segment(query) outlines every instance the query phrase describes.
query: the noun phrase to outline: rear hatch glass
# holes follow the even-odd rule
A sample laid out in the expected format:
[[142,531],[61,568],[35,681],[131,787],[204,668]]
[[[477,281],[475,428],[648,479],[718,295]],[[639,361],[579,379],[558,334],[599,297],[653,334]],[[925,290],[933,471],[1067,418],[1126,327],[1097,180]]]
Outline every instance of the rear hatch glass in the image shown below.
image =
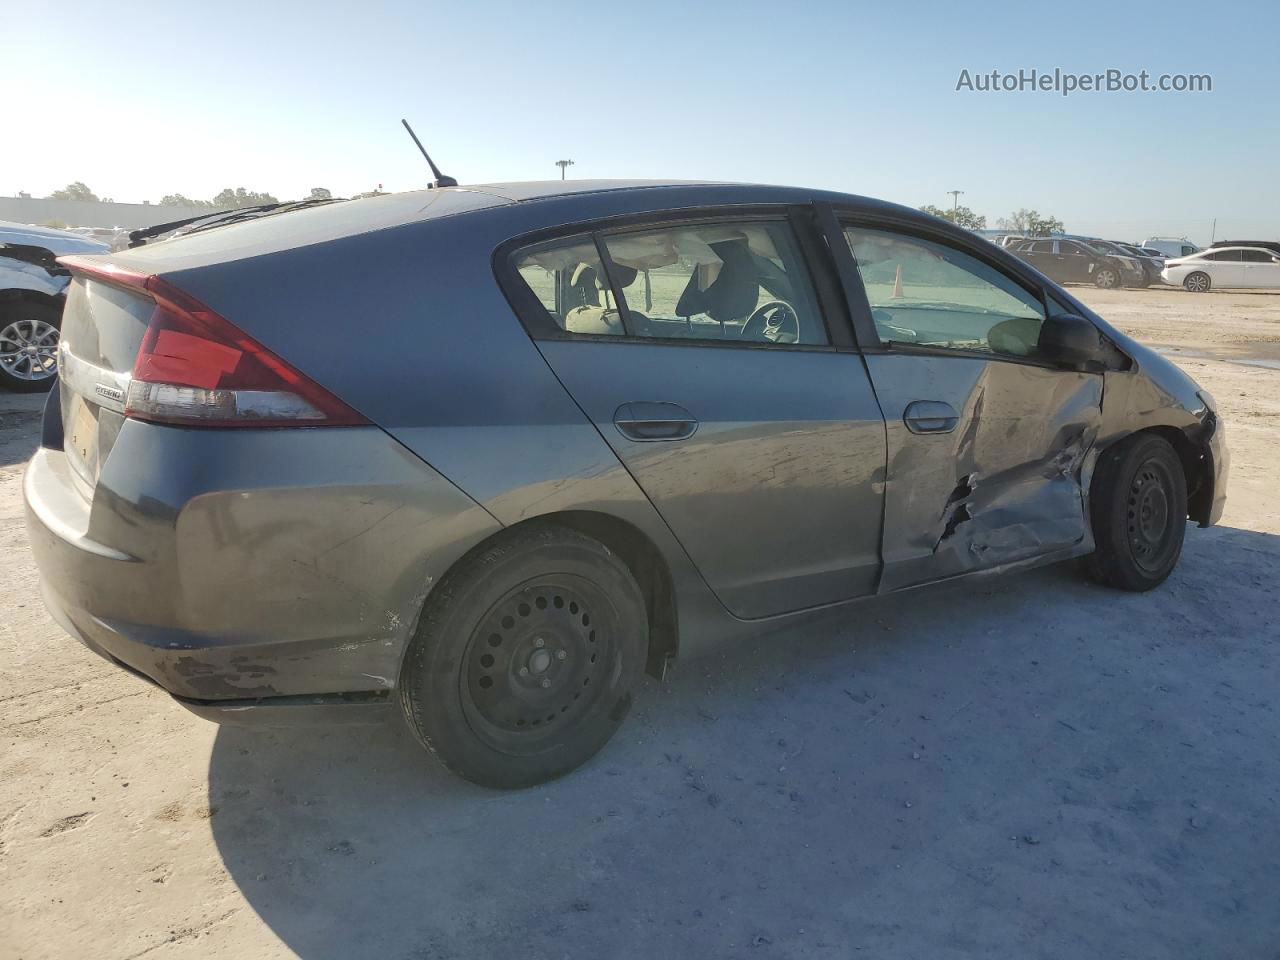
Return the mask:
[[90,496],[98,478],[102,461],[106,458],[120,429],[130,373],[155,305],[152,301],[106,283],[77,276],[71,284],[64,311],[59,352],[59,384],[64,436],[64,450],[83,494]]

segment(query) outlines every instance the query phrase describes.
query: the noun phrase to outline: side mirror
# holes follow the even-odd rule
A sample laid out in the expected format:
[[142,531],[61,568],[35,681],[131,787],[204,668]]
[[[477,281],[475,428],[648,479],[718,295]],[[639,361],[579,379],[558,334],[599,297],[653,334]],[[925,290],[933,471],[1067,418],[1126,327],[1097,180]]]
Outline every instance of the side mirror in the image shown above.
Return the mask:
[[1096,327],[1086,318],[1072,314],[1062,314],[1048,317],[1042,325],[1038,340],[1039,351],[1045,358],[1068,367],[1077,368],[1106,362],[1106,354],[1101,336]]

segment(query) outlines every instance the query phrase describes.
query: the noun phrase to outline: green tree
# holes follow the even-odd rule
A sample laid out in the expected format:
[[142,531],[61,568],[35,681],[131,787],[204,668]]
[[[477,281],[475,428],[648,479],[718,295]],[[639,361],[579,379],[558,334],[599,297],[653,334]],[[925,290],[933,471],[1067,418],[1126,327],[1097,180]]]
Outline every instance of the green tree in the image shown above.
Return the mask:
[[1064,226],[1063,221],[1051,216],[1041,216],[1033,210],[1028,225],[1030,236],[1047,236],[1063,232]]
[[168,205],[192,207],[197,208],[210,208],[214,205],[211,202],[202,200],[193,200],[179,193],[175,194],[166,195],[158,202],[162,205]]
[[212,205],[221,208],[230,208],[234,209],[276,203],[280,201],[274,196],[265,192],[248,191],[242,187],[233,189],[229,188],[224,189],[213,198]]
[[1046,236],[1062,232],[1064,228],[1063,222],[1055,217],[1040,215],[1037,211],[1025,208],[1021,208],[1006,218],[1001,219],[996,223],[999,229],[1006,230],[1028,236]]
[[99,202],[99,198],[83,182],[77,181],[60,190],[55,190],[48,199],[63,200],[76,200],[94,202]]
[[959,226],[972,230],[985,229],[987,224],[986,217],[975,214],[968,206],[957,206],[949,210],[926,204],[920,208],[923,212],[949,221]]
[[332,199],[332,192],[327,188],[321,187],[311,188],[309,199],[313,200]]

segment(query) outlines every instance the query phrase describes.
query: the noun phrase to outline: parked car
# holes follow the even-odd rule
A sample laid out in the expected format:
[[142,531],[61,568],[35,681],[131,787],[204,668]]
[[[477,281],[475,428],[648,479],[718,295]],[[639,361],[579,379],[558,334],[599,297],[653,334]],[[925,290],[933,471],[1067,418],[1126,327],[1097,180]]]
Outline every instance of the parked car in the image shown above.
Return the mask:
[[1138,259],[1119,252],[1112,252],[1104,241],[1089,241],[1070,239],[1040,238],[1018,242],[1009,248],[1014,255],[1027,261],[1051,279],[1059,283],[1091,283],[1101,288],[1108,289],[1123,286],[1144,286],[1145,275]]
[[102,253],[108,249],[106,244],[65,231],[0,221],[0,386],[12,391],[29,392],[47,390],[56,378],[58,338],[65,292],[70,282],[70,272],[56,263],[56,256],[77,253]]
[[1210,249],[1226,247],[1256,247],[1265,249],[1280,257],[1280,242],[1274,241],[1220,241],[1211,244]]
[[[1132,591],[1157,587],[1177,564],[1188,519],[1212,525],[1223,511],[1228,456],[1212,398],[1170,361],[1126,336],[1028,264],[962,229],[897,205],[826,191],[741,185],[558,181],[429,190],[319,206],[220,227],[102,257],[72,257],[60,388],[50,396],[41,443],[24,476],[28,532],[49,610],[83,644],[212,720],[283,722],[317,713],[348,720],[397,704],[418,738],[461,776],[498,788],[533,784],[572,770],[604,745],[628,712],[640,675],[734,638],[799,622],[865,598],[984,571],[1023,569],[1080,556],[1097,582]],[[354,328],[376,354],[356,357],[346,343]]]
[[1125,253],[1137,259],[1144,270],[1144,281],[1143,286],[1149,286],[1154,283],[1163,283],[1162,273],[1167,258],[1155,251],[1115,241],[1108,241]]
[[1224,247],[1208,249],[1189,256],[1167,261],[1162,276],[1167,283],[1182,285],[1189,292],[1204,293],[1214,288],[1227,289],[1280,288],[1280,256],[1260,247]]
[[71,227],[68,231],[100,241],[106,244],[111,252],[127,246],[129,230],[118,225],[113,227]]
[[1150,237],[1139,246],[1155,250],[1170,258],[1174,258],[1186,256],[1199,252],[1200,248],[1185,238]]

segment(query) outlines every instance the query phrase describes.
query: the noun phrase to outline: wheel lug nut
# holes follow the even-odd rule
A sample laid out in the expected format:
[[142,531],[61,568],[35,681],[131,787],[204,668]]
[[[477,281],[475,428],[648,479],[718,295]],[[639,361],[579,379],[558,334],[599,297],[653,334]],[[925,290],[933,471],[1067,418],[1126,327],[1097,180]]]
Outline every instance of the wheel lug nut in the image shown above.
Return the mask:
[[551,685],[551,680],[544,678],[541,682],[541,686],[544,688],[549,688]]
[[534,639],[534,643],[535,647],[541,648],[545,646],[545,641],[542,637],[538,637]]
[[518,672],[520,676],[528,676],[529,672],[528,667],[521,667]]
[[562,661],[567,658],[567,652],[562,649],[557,651],[556,655],[557,659]]

